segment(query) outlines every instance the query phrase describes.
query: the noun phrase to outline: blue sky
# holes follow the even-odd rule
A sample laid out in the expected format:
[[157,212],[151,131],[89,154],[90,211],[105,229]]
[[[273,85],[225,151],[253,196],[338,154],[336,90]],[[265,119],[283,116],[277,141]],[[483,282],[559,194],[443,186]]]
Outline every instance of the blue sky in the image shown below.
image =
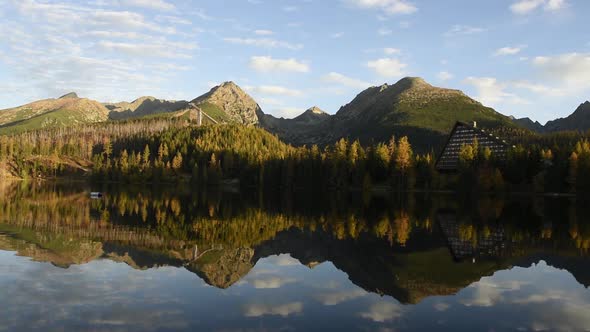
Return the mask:
[[264,112],[292,118],[314,104],[332,114],[368,86],[395,82],[405,76],[421,76],[434,85],[458,89],[505,114],[545,121],[570,114],[583,101],[590,99],[590,36],[587,22],[590,0],[444,0],[234,0],[212,1],[168,0],[0,0],[0,109],[76,91],[82,96],[103,101],[132,100],[145,94],[168,99],[193,99],[220,82],[232,80],[249,92],[260,104]]

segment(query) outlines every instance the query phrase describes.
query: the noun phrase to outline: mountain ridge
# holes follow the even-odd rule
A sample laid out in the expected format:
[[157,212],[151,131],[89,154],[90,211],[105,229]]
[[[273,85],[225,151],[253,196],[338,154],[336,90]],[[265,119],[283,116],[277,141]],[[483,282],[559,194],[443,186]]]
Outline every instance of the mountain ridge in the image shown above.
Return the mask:
[[258,126],[276,135],[286,142],[295,145],[330,144],[342,138],[358,139],[364,144],[386,141],[392,136],[408,136],[411,142],[421,150],[430,150],[438,148],[456,121],[477,122],[479,126],[490,128],[501,127],[517,127],[539,132],[547,132],[563,130],[590,130],[590,102],[582,103],[574,113],[566,118],[550,121],[544,126],[527,118],[517,119],[503,115],[471,98],[459,90],[433,86],[420,77],[405,77],[394,83],[370,87],[360,92],[348,103],[340,107],[335,114],[330,115],[316,106],[311,107],[299,115],[290,119],[280,118],[264,113],[257,101],[232,81],[224,82],[190,101],[157,99],[151,96],[139,97],[131,102],[103,103],[80,97],[73,91],[56,99],[44,99],[21,106],[0,111],[0,133],[9,133],[40,128],[158,116],[180,117],[190,113],[188,119],[196,119],[197,109],[202,111],[219,123],[234,123],[251,126]]
[[87,98],[80,98],[74,93],[70,93],[56,99],[45,99],[33,102],[20,106],[3,110],[0,110],[0,133],[14,133],[34,129],[50,127],[60,127],[88,123],[103,122],[107,120],[109,111],[105,106],[98,102]]

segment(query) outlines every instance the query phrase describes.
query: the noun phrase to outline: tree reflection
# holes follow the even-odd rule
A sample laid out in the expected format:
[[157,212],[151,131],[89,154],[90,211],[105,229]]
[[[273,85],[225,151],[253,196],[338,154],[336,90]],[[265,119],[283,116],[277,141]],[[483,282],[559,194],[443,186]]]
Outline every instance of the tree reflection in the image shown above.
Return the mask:
[[[315,193],[298,193],[294,196],[278,195],[244,195],[214,191],[197,191],[188,188],[105,187],[106,196],[99,200],[90,199],[88,191],[73,184],[43,184],[3,183],[0,187],[0,248],[64,267],[97,259],[112,259],[141,269],[164,265],[185,267],[213,285],[223,288],[229,287],[245,276],[260,258],[287,252],[304,264],[311,266],[327,260],[348,274],[352,281],[367,290],[393,296],[402,302],[416,302],[427,296],[453,293],[484,276],[506,267],[542,257],[549,261],[556,255],[567,257],[582,256],[584,262],[590,243],[590,225],[581,221],[589,214],[583,201],[526,199],[510,200],[500,197],[465,198],[412,194],[402,197],[365,197],[348,194],[322,195]],[[554,259],[554,264],[561,264],[580,276],[590,275],[577,263]],[[560,222],[567,215],[568,224]]]

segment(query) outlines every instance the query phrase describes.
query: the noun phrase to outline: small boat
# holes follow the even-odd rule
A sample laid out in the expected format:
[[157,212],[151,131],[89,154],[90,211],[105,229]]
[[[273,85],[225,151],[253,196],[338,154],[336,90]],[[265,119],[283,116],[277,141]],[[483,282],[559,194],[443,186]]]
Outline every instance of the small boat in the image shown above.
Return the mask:
[[100,192],[91,192],[90,195],[91,198],[96,199],[103,197],[103,194]]

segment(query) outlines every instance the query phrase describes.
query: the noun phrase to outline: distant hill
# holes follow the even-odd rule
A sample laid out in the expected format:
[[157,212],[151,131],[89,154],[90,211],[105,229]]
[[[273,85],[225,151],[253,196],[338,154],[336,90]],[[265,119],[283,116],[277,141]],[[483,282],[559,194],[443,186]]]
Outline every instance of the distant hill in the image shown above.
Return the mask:
[[585,131],[590,130],[590,102],[586,101],[579,106],[572,114],[565,118],[560,118],[546,123],[544,130],[548,132],[565,131],[576,130],[581,131]]
[[74,93],[70,93],[57,99],[48,99],[37,101],[21,106],[4,110],[0,110],[0,134],[13,133],[42,128],[53,127],[61,127],[70,126],[78,124],[101,122],[108,120],[109,110],[103,105],[96,101],[84,98],[80,98]]
[[149,96],[141,97],[131,102],[107,103],[103,104],[110,110],[109,118],[113,120],[118,120],[143,117],[163,113],[167,113],[176,112],[187,108],[189,102],[185,101],[174,101],[162,100]]
[[303,113],[293,119],[277,118],[271,115],[262,113],[260,120],[260,126],[273,133],[286,142],[294,144],[311,144],[322,143],[322,137],[317,137],[317,128],[323,123],[331,118],[330,115],[319,108],[315,106],[310,108]]
[[512,117],[512,119],[517,125],[535,132],[543,132],[544,130],[544,126],[540,123],[537,121],[533,121],[529,118],[528,117],[522,118],[517,119]]
[[315,106],[306,110],[305,112],[298,116],[292,119],[295,122],[311,124],[317,124],[329,118],[331,116],[330,115],[319,108]]

